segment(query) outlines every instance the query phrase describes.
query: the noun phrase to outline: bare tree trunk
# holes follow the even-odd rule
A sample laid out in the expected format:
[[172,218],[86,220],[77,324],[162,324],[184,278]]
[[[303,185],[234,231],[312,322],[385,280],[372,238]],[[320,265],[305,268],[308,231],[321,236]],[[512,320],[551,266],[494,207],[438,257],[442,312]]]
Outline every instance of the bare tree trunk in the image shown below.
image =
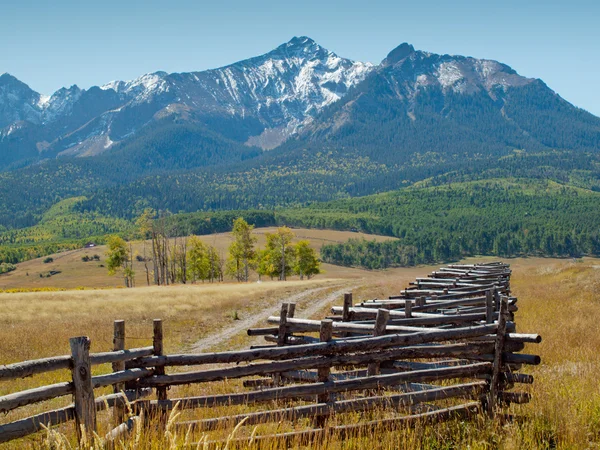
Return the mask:
[[281,263],[281,267],[280,280],[284,281],[286,280],[285,267],[285,243],[283,237],[282,240],[282,249],[281,247],[282,252]]

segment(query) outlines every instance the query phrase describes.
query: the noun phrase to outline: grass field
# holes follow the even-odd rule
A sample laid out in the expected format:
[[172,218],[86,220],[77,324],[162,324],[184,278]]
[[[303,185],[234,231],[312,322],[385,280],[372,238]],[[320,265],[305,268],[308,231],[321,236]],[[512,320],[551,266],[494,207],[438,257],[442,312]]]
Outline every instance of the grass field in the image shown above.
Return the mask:
[[[581,261],[530,258],[509,260],[513,268],[512,286],[514,294],[519,297],[518,332],[535,332],[543,335],[543,342],[527,350],[542,356],[542,365],[527,369],[535,378],[535,384],[529,388],[534,400],[528,405],[512,406],[510,411],[526,418],[523,422],[502,425],[488,420],[459,421],[380,433],[376,436],[359,436],[343,442],[335,440],[318,444],[313,448],[421,448],[436,449],[469,448],[543,449],[600,448],[600,335],[597,331],[600,315],[600,260],[588,259]],[[125,318],[128,336],[143,339],[127,345],[148,345],[151,332],[151,320],[156,317],[164,318],[167,352],[190,349],[191,344],[234,324],[233,311],[239,311],[240,318],[265,317],[283,300],[312,289],[312,294],[300,299],[298,316],[304,317],[303,308],[328,294],[359,285],[353,290],[356,300],[393,294],[416,277],[431,272],[431,266],[382,272],[350,271],[337,278],[324,277],[308,281],[188,286],[17,294],[1,294],[0,363],[67,353],[68,338],[80,334],[91,335],[93,352],[111,348],[112,320]],[[126,448],[182,448],[186,437],[181,433],[164,436],[149,432],[141,432],[126,443]],[[234,381],[173,389],[169,396],[228,391],[239,388]],[[57,377],[38,377],[0,384],[0,394],[57,381]],[[212,349],[245,348],[251,343],[242,332],[226,339],[214,341]],[[63,446],[47,447],[50,438],[41,433],[29,439],[3,448],[68,448]],[[211,409],[187,413],[179,418],[215,416],[220,411]],[[72,424],[58,429],[73,443]],[[335,420],[346,422],[360,420],[358,415],[345,415]],[[108,423],[106,417],[100,424],[100,431],[107,431]],[[7,422],[19,416],[12,412],[1,420]],[[327,306],[314,311],[314,317],[321,317]],[[274,427],[262,426],[259,433],[273,431]],[[228,432],[221,430],[213,435],[227,437]],[[201,435],[192,435],[188,439],[199,440]],[[253,430],[239,430],[240,436]],[[341,299],[336,297],[331,302],[339,304]],[[375,416],[388,414],[380,410]],[[240,412],[251,408],[239,407]]]
[[[47,257],[38,258],[18,264],[15,271],[0,275],[0,290],[21,289],[62,288],[72,289],[77,288],[96,288],[119,287],[124,285],[122,278],[118,275],[110,277],[104,264],[106,246],[99,246],[94,248],[74,250],[51,255],[53,262],[47,264],[43,262]],[[341,231],[306,229],[294,229],[297,241],[301,239],[308,239],[313,247],[319,249],[323,244],[344,242],[353,237],[363,237],[379,241],[396,239],[383,236],[368,235],[360,233]],[[225,258],[227,250],[232,241],[230,233],[220,233],[200,237],[208,244],[215,246]],[[360,276],[362,271],[353,271],[326,264],[322,266],[326,273],[319,278],[353,277]],[[136,285],[141,286],[146,285],[145,270],[142,262],[134,261],[134,269],[136,273]],[[277,228],[259,228],[254,231],[258,239],[257,245],[262,248],[266,242],[265,233],[274,232]],[[144,243],[138,242],[133,245],[134,254],[144,255]],[[96,255],[100,256],[100,261],[93,261],[83,262],[81,258],[86,255],[90,257]],[[52,271],[57,271],[61,273],[49,277],[39,277]],[[151,251],[151,245],[147,242],[146,247],[147,256]]]

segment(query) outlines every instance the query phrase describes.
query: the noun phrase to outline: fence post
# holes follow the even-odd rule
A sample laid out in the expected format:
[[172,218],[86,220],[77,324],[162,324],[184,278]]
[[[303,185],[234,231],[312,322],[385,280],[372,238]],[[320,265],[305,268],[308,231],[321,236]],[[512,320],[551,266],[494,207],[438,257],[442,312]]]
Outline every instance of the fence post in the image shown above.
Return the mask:
[[[125,350],[125,324],[124,320],[114,320],[113,351]],[[113,409],[114,418],[116,425],[123,423],[125,416],[125,404],[123,398],[123,402],[117,401]],[[113,372],[116,372],[125,370],[125,362],[116,362],[111,364]],[[113,386],[113,393],[119,393],[125,390],[125,383],[118,383]]]
[[411,318],[412,316],[412,300],[408,300],[408,298],[405,302],[405,317],[407,318]]
[[[389,310],[383,309],[378,309],[373,334],[374,337],[384,335],[387,324],[389,320],[390,314]],[[370,376],[378,375],[380,372],[380,363],[370,363],[368,366],[367,375]]]
[[499,394],[501,381],[500,377],[503,367],[503,355],[506,333],[506,327],[508,307],[508,297],[503,296],[500,300],[500,307],[498,319],[498,327],[495,345],[494,357],[492,369],[492,375],[490,383],[489,397],[487,400],[487,413],[493,417],[495,413],[497,399]]
[[[164,352],[163,343],[163,334],[162,319],[153,319],[153,352],[154,356],[163,356]],[[167,400],[167,386],[160,386],[156,388],[157,401]],[[166,419],[167,415],[165,409],[160,409],[159,416],[160,421],[166,425]],[[164,366],[156,366],[153,372],[157,375],[165,375],[165,370]]]
[[494,321],[493,312],[494,314],[494,304],[493,293],[491,290],[487,290],[489,291],[486,291],[486,310],[485,315],[486,319],[486,323],[493,323]]
[[288,303],[282,303],[280,313],[280,319],[278,333],[278,339],[277,346],[284,346],[286,342],[286,329],[287,321],[288,307],[289,307]]
[[[333,333],[333,320],[329,319],[325,319],[321,321],[320,330],[320,342],[327,342],[331,340]],[[330,373],[331,367],[323,367],[318,369],[318,382],[325,382],[329,380]],[[327,402],[331,399],[329,393],[319,394],[317,400],[320,403]]]
[[296,303],[289,303],[288,306],[287,313],[287,317],[289,318],[293,318],[295,314]]
[[[342,322],[347,322],[351,321],[351,314],[350,309],[353,305],[353,294],[350,292],[344,293],[343,302],[342,318]],[[347,331],[340,333],[340,337],[346,337],[350,335]]]
[[351,320],[351,315],[350,308],[352,307],[353,299],[353,295],[350,291],[350,293],[344,293],[343,306],[342,322],[347,322]]
[[[285,346],[286,342],[287,334],[287,316],[291,306],[287,303],[282,303],[280,311],[280,318],[278,331],[277,342],[277,346]],[[282,385],[282,378],[280,373],[273,373],[272,377],[274,385]],[[291,308],[293,314],[295,311],[295,306]]]
[[96,413],[93,388],[91,375],[91,362],[89,354],[90,350],[90,340],[87,336],[70,338],[70,344],[72,359],[72,376],[74,391],[75,421],[78,439],[79,443],[86,442],[88,437],[92,437],[94,432],[96,432]]

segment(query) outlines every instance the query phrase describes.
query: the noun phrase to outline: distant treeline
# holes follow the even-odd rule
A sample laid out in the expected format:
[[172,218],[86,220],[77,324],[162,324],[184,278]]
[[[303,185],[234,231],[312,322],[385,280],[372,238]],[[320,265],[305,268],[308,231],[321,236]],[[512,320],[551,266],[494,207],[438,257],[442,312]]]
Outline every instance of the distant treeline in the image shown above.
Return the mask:
[[359,266],[372,269],[447,261],[471,255],[490,255],[508,257],[526,255],[577,257],[584,255],[600,255],[600,194],[544,182],[508,182],[489,181],[428,188],[409,189],[374,196],[328,203],[326,208],[316,206],[305,210],[285,213],[290,223],[311,227],[360,230],[364,232],[398,237],[400,240],[378,243],[355,239],[343,244],[326,245],[321,249],[324,262],[352,266]]
[[[472,255],[491,255],[505,257],[528,255],[535,256],[578,257],[584,255],[600,255],[600,193],[547,181],[506,179],[467,182],[435,186],[413,187],[371,196],[339,200],[302,207],[273,210],[241,210],[176,214],[158,213],[163,218],[169,236],[199,235],[230,231],[234,218],[243,217],[251,226],[286,226],[339,230],[351,230],[396,237],[396,241],[378,243],[355,240],[343,244],[325,245],[322,250],[322,257],[325,262],[373,269],[453,260]],[[89,219],[80,223],[88,227],[101,217],[78,211],[76,202],[71,210],[61,212],[32,228],[19,231],[21,239],[33,235],[36,239],[21,247],[0,247],[0,262],[14,263],[64,248],[73,248],[83,241],[37,241],[38,235],[64,236],[65,225],[76,227],[78,213]],[[131,233],[131,222],[108,220],[104,222],[126,237]],[[61,214],[74,215],[67,221]]]

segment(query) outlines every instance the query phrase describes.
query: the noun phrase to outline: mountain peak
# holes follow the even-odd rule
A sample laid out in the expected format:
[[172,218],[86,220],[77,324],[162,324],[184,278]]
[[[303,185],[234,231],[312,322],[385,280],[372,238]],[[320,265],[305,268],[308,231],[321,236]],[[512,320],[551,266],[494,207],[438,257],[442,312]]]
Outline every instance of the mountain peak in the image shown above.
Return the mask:
[[404,59],[409,56],[415,52],[415,50],[413,46],[407,43],[403,43],[391,51],[383,61],[381,65],[392,65]]
[[277,53],[283,53],[287,55],[291,54],[302,55],[312,55],[323,54],[323,55],[331,53],[312,39],[306,36],[295,36],[289,41],[281,45],[268,54]]
[[288,48],[293,46],[298,47],[305,47],[315,45],[317,45],[315,41],[309,37],[305,36],[294,36],[292,39],[285,44]]
[[12,75],[7,72],[6,72],[0,75],[0,83],[3,84],[25,84],[19,80],[19,79]]

